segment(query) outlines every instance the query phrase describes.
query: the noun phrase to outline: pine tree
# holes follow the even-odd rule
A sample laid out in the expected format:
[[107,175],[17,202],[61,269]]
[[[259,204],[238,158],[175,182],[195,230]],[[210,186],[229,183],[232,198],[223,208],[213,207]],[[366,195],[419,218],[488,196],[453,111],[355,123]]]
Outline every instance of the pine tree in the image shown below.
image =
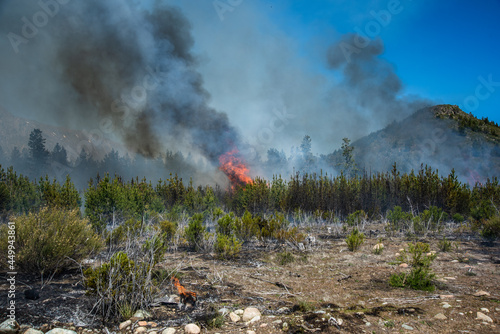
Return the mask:
[[42,131],[39,129],[35,129],[30,133],[28,145],[29,149],[29,156],[32,172],[39,172],[44,170],[48,163],[48,159],[50,155],[49,151],[45,148],[45,144],[46,140],[42,135]]

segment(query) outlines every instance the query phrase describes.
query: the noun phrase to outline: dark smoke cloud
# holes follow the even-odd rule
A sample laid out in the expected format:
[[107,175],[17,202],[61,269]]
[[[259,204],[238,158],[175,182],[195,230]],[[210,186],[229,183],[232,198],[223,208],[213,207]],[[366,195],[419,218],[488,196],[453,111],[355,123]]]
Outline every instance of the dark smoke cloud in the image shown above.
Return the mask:
[[[189,22],[178,9],[155,2],[150,9],[137,2],[112,0],[106,1],[90,0],[58,4],[58,10],[38,32],[36,36],[18,46],[18,54],[3,40],[1,55],[6,62],[0,68],[7,76],[2,85],[5,89],[0,101],[12,112],[36,113],[61,125],[76,125],[111,133],[122,141],[129,150],[147,157],[157,157],[168,149],[179,150],[188,149],[197,152],[216,165],[218,157],[240,143],[238,136],[225,114],[208,107],[209,94],[204,90],[202,76],[196,71],[197,62],[191,51],[194,43]],[[11,31],[22,37],[22,16],[31,20],[34,13],[41,10],[36,1],[13,1],[0,1],[0,32],[4,37]],[[10,77],[10,89],[6,84]],[[13,98],[11,92],[17,92]]]

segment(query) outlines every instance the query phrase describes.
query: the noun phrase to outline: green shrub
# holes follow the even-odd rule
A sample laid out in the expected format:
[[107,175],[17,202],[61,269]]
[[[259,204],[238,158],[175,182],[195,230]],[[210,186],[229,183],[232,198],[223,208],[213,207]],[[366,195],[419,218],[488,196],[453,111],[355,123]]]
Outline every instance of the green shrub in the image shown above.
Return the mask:
[[218,219],[217,224],[216,230],[217,234],[222,234],[227,236],[231,235],[234,229],[235,221],[235,217],[234,213],[230,212],[232,213],[227,214],[222,217]]
[[[40,274],[42,277],[56,273],[75,265],[75,261],[78,262],[84,259],[102,247],[102,242],[92,229],[87,219],[82,219],[78,209],[68,211],[63,209],[51,208],[42,208],[39,212],[10,218],[15,227],[15,235],[16,265],[19,271],[29,274]],[[9,229],[7,224],[0,227],[0,247],[2,254],[7,254]],[[0,262],[6,266],[6,256],[1,256]]]
[[150,305],[157,290],[153,284],[151,258],[146,257],[140,258],[134,261],[124,252],[118,252],[113,255],[109,261],[96,268],[89,268],[84,271],[84,283],[87,289],[87,293],[95,298],[93,310],[97,311],[106,321],[120,315],[124,319],[139,309],[145,309]]
[[242,243],[238,240],[237,240],[235,236],[230,236],[223,234],[218,234],[215,242],[214,249],[217,254],[219,258],[225,259],[229,259],[234,258],[238,256],[241,250]]
[[177,223],[169,220],[164,220],[160,222],[160,230],[166,242],[168,242],[172,241],[175,236],[178,227]]
[[411,271],[408,273],[400,273],[391,275],[389,282],[391,286],[398,287],[405,287],[417,290],[434,291],[434,287],[432,280],[435,276],[430,267],[432,262],[436,257],[435,253],[430,252],[430,246],[426,243],[418,242],[414,244],[409,242],[408,251],[404,250],[397,259],[398,262],[403,263],[407,263],[411,265]]
[[143,245],[143,251],[151,256],[153,260],[153,266],[162,261],[167,247],[164,240],[161,235],[155,234],[150,238],[146,240]]
[[348,244],[348,249],[353,252],[354,252],[359,249],[359,248],[364,242],[365,237],[363,233],[360,233],[358,229],[354,228],[350,235],[346,238],[347,246]]
[[140,233],[141,226],[141,222],[137,220],[133,219],[129,219],[115,228],[110,232],[105,233],[106,237],[106,244],[111,245],[118,245],[124,241],[128,238],[132,238],[137,237]]
[[234,223],[234,232],[236,236],[240,239],[245,241],[250,239],[255,236],[259,236],[259,227],[256,221],[252,216],[252,215],[249,211],[245,211],[241,219],[236,219]]
[[459,214],[460,213],[456,213],[452,216],[452,220],[456,223],[460,223],[464,221],[465,220],[463,215]]
[[405,227],[405,223],[412,221],[413,217],[413,215],[412,214],[407,212],[403,212],[401,207],[399,206],[395,206],[392,211],[390,209],[387,214],[387,219],[389,222],[390,229],[396,231]]
[[382,254],[384,249],[384,245],[380,242],[376,244],[373,249],[373,253],[376,255],[380,255]]
[[185,236],[187,240],[191,247],[197,251],[200,250],[202,242],[206,229],[203,225],[204,218],[202,213],[197,213],[192,216],[185,230]]
[[500,215],[496,215],[491,218],[485,221],[484,221],[481,232],[481,236],[485,237],[485,238],[493,240],[499,238],[500,236]]
[[446,239],[446,237],[442,237],[444,238],[438,242],[438,247],[440,251],[445,252],[449,252],[452,248],[452,242]]
[[283,265],[283,266],[294,262],[295,261],[295,257],[294,256],[291,252],[287,251],[282,251],[284,252],[277,253],[276,258],[277,262],[281,265]]
[[348,226],[359,226],[363,221],[367,219],[367,216],[364,210],[358,210],[353,213],[349,214],[347,218],[347,222]]

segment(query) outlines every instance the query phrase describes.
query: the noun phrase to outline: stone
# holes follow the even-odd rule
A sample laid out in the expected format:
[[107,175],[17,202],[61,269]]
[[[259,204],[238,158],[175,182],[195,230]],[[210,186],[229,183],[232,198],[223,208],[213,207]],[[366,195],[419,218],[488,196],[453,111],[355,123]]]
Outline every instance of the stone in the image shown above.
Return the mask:
[[261,313],[257,308],[253,307],[249,307],[245,309],[243,315],[242,314],[242,319],[244,322],[248,322],[252,320],[254,318],[258,316],[260,317],[261,315]]
[[458,263],[459,261],[455,259],[455,260],[450,261],[453,263]]
[[266,323],[262,323],[260,326],[260,328],[264,328],[268,326],[268,324]]
[[134,330],[134,334],[140,334],[145,333],[147,332],[147,328],[145,327],[144,327],[140,326],[142,327],[138,327]]
[[259,315],[260,316],[256,316],[254,317],[250,320],[245,323],[247,326],[253,323],[257,322],[261,320],[261,316]]
[[150,321],[149,323],[148,321],[148,326],[152,327],[150,328],[154,328],[158,327],[158,324],[154,322]]
[[277,310],[278,315],[279,314],[283,314],[291,312],[289,311],[291,310],[287,307],[283,307]]
[[490,294],[488,292],[481,290],[479,291],[475,293],[474,292],[474,296],[479,297],[486,296],[490,296]]
[[139,321],[138,324],[139,327],[144,327],[148,326],[148,322],[146,321]]
[[146,318],[150,318],[151,316],[151,314],[146,311],[142,310],[139,310],[134,313],[133,318],[138,318],[138,320],[142,320]]
[[440,299],[450,299],[456,297],[453,295],[440,295],[440,297],[439,295]]
[[444,314],[440,313],[437,314],[433,317],[438,320],[446,320],[447,318]]
[[174,334],[176,333],[176,329],[171,327],[169,327],[162,331],[162,334]]
[[48,334],[77,334],[76,332],[71,330],[60,328],[55,328],[45,333]]
[[45,334],[42,331],[31,328],[27,329],[24,333],[25,334]]
[[408,264],[404,263],[402,263],[398,266],[401,268],[408,268]]
[[130,320],[126,320],[128,321],[125,321],[121,323],[120,322],[119,329],[119,330],[123,330],[130,326],[132,323],[132,321]]
[[235,314],[240,316],[243,315],[244,311],[245,310],[239,309],[234,311]]
[[403,323],[402,328],[403,328],[407,330],[411,330],[410,331],[414,330],[414,328],[408,325],[404,324]]
[[446,308],[450,308],[453,307],[449,304],[445,302],[443,302],[442,305],[443,308],[448,309]]
[[201,331],[200,327],[195,324],[189,324],[185,326],[184,330],[185,334],[199,334]]
[[20,325],[14,320],[8,319],[6,320],[0,324],[0,333],[3,334],[12,334],[17,333],[20,329]]
[[273,324],[281,324],[282,322],[282,320],[280,319],[273,321]]
[[494,323],[493,322],[492,318],[488,316],[481,312],[477,312],[477,318],[475,319],[483,321],[490,323]]
[[248,330],[247,329],[246,334],[256,334],[256,332],[252,330]]
[[229,315],[230,318],[233,323],[236,323],[240,321],[241,320],[240,316],[239,316],[233,312],[230,312]]
[[485,308],[483,308],[479,309],[483,312],[488,313],[490,312],[489,309]]

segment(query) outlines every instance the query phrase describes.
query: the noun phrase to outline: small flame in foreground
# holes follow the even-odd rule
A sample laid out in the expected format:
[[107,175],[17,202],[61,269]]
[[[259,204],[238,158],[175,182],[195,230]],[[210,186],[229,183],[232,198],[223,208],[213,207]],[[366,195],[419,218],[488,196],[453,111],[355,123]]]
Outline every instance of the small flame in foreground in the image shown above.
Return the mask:
[[233,190],[235,185],[243,185],[247,184],[252,183],[252,179],[248,174],[249,170],[244,161],[239,155],[239,151],[235,148],[219,157],[219,169],[225,173],[228,177],[231,183],[231,187]]

